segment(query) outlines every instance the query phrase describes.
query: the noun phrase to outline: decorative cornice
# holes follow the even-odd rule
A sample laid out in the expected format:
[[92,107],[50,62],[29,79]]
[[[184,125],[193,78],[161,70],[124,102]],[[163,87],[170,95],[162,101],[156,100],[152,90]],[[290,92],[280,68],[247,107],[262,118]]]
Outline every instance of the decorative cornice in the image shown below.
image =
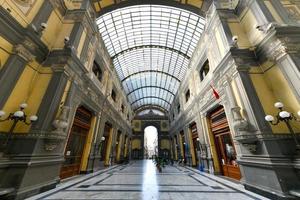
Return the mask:
[[42,62],[45,58],[47,56],[48,52],[49,51],[47,47],[35,33],[28,28],[28,29],[25,28],[21,26],[17,20],[11,15],[1,6],[0,7],[0,35],[10,42],[11,43],[15,45],[21,44],[32,54],[36,56],[36,58],[35,58],[38,62]]
[[17,44],[19,45],[14,46],[13,52],[21,57],[28,62],[29,62],[35,59],[35,56],[22,45],[21,44]]
[[258,44],[257,52],[260,56],[265,57],[273,61],[277,61],[284,57],[285,55],[290,54],[299,54],[300,52],[300,27],[291,26],[283,25],[273,25],[273,26],[259,45]]

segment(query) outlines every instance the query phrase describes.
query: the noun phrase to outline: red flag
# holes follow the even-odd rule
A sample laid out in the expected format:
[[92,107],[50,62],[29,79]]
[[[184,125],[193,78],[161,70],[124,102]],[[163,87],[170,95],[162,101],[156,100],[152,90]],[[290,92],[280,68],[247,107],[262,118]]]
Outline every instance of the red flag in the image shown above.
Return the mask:
[[213,91],[213,95],[214,95],[216,99],[219,99],[220,97],[218,93],[212,86],[211,84],[210,87],[211,87]]

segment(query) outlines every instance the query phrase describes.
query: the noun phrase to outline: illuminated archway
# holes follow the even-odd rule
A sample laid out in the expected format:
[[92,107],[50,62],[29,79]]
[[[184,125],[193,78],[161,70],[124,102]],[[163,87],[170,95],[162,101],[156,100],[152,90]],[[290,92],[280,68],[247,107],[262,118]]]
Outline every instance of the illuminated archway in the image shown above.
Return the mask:
[[145,159],[152,158],[153,155],[158,155],[158,132],[156,127],[152,126],[147,126],[144,130],[144,157]]

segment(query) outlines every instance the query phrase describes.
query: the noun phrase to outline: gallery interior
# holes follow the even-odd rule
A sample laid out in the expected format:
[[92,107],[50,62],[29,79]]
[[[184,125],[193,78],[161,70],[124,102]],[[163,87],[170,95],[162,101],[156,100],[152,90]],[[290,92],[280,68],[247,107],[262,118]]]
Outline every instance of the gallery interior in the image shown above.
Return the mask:
[[0,0],[0,199],[220,199],[300,199],[300,0]]

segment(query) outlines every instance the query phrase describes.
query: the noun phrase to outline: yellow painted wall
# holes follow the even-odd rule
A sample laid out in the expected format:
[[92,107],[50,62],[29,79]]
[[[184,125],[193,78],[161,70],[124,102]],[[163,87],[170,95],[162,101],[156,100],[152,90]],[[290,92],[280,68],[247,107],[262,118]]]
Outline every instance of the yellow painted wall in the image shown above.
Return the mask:
[[93,136],[95,131],[96,125],[96,117],[93,117],[91,123],[91,127],[87,136],[86,143],[84,149],[80,167],[81,171],[85,171],[87,170],[87,166],[89,157],[92,144]]
[[124,140],[123,142],[123,134],[121,134],[120,137],[117,147],[118,148],[117,151],[116,160],[119,161],[120,161],[121,151],[123,144]]
[[[274,116],[277,114],[278,109],[275,108],[274,105],[275,102],[280,101],[285,105],[285,110],[296,113],[300,109],[300,105],[292,91],[287,81],[278,66],[271,63],[264,63],[263,67],[262,65],[263,70],[268,69],[264,74],[251,74],[251,78],[258,95],[258,96],[266,114],[270,114]],[[289,132],[286,126],[282,123],[278,124],[280,125],[275,126],[271,126],[274,133],[287,133]],[[292,123],[294,130],[298,132],[300,131],[300,123]]]
[[250,47],[251,45],[245,32],[244,31],[243,27],[241,26],[239,22],[233,21],[235,22],[229,22],[228,25],[233,36],[235,35],[238,36],[238,40],[237,44],[240,49],[245,49]]
[[175,152],[175,156],[174,154],[175,157],[175,160],[178,160],[178,156],[176,144],[176,140],[177,139],[173,138],[173,142],[175,149],[174,147]]
[[184,156],[184,146],[183,144],[184,140],[183,142],[180,134],[177,135],[177,136],[179,143],[181,155],[182,159]]
[[203,4],[203,0],[187,0],[187,3],[199,8],[201,8],[202,4]]
[[105,165],[109,165],[109,162],[111,150],[113,138],[113,133],[114,129],[112,127],[109,132],[109,136],[106,152],[105,161]]
[[43,31],[41,39],[47,45],[49,49],[60,49],[64,48],[64,38],[70,36],[74,24],[70,23],[63,22],[63,19],[58,10],[53,10],[47,22],[48,25],[46,29]]
[[141,140],[139,139],[133,139],[132,142],[132,149],[141,149]]
[[[46,91],[50,80],[52,76],[52,72],[50,68],[47,68],[40,66],[35,62],[31,62],[26,66],[15,87],[3,108],[6,113],[14,112],[19,109],[19,104],[26,102],[29,106],[24,110],[28,116],[36,114],[38,110],[39,106]],[[31,127],[22,123],[18,123],[14,131],[14,132],[18,132],[27,133]],[[12,122],[8,120],[8,122],[1,123],[0,127],[0,131],[7,132],[11,126]]]
[[258,23],[254,15],[252,10],[248,9],[244,15],[242,15],[241,22],[241,26],[242,26],[245,33],[247,33],[247,37],[252,45],[253,46],[259,43],[263,38],[264,33],[260,31],[256,30],[255,26],[258,25],[263,25]]
[[101,0],[103,1],[99,1],[100,5],[102,8],[110,5],[114,4],[114,1],[112,0]]
[[241,110],[241,115],[245,118],[247,118],[247,115],[246,117],[244,111],[243,113],[244,107],[244,106],[241,99],[240,94],[238,89],[237,84],[235,80],[234,80],[230,83],[231,89],[232,87],[233,97],[235,98],[237,105],[241,108],[240,112]]
[[173,144],[172,141],[170,141],[170,147],[171,159],[174,159]]
[[7,41],[2,37],[0,35],[0,71],[1,69],[5,64],[11,53],[13,49],[13,45]]
[[68,10],[80,9],[82,2],[80,1],[64,0],[64,2]]
[[219,172],[221,171],[220,169],[220,165],[217,153],[215,144],[214,139],[214,137],[211,131],[210,123],[208,118],[204,118],[203,120],[202,118],[202,122],[205,126],[203,127],[206,127],[208,132],[208,137],[211,149],[211,153],[212,155],[214,168],[215,172]]
[[124,157],[127,157],[128,145],[128,137],[125,137],[124,140],[125,140],[124,143],[125,147],[124,145]]
[[60,29],[59,35],[56,36],[56,40],[55,40],[52,48],[55,49],[60,49],[64,48],[64,41],[65,37],[69,37],[72,31],[74,24],[68,24],[64,23],[61,28],[61,31]]
[[85,31],[83,31],[78,45],[77,50],[77,55],[79,59],[84,45],[85,40],[87,36],[86,29],[83,30]]
[[170,151],[170,141],[167,139],[163,139],[160,141],[161,147],[161,149],[169,149]]
[[191,129],[188,130],[189,138],[188,136],[189,140],[189,145],[192,158],[192,164],[194,167],[197,163],[196,162],[196,156],[194,151],[194,147],[192,138],[192,134]]
[[96,12],[99,12],[100,11],[100,7],[97,1],[96,3],[95,1],[94,5]]
[[69,93],[70,88],[71,84],[71,82],[72,81],[68,80],[63,93],[61,100],[59,106],[60,104],[60,106],[57,112],[56,117],[58,117],[60,115],[62,106],[63,106]]
[[135,131],[141,131],[141,121],[139,120],[132,120],[132,127],[134,130]]
[[31,6],[29,6],[29,9],[28,9],[15,1],[11,0],[2,0],[0,5],[1,5],[3,8],[8,9],[12,12],[9,13],[24,27],[27,27],[31,22],[39,10],[43,2],[42,0],[33,0]]
[[225,47],[226,43],[225,45],[222,39],[223,34],[222,34],[221,30],[222,31],[221,29],[217,27],[214,31],[215,31],[215,37],[218,45],[219,53],[220,51],[220,55],[222,58],[225,54],[227,50]]

